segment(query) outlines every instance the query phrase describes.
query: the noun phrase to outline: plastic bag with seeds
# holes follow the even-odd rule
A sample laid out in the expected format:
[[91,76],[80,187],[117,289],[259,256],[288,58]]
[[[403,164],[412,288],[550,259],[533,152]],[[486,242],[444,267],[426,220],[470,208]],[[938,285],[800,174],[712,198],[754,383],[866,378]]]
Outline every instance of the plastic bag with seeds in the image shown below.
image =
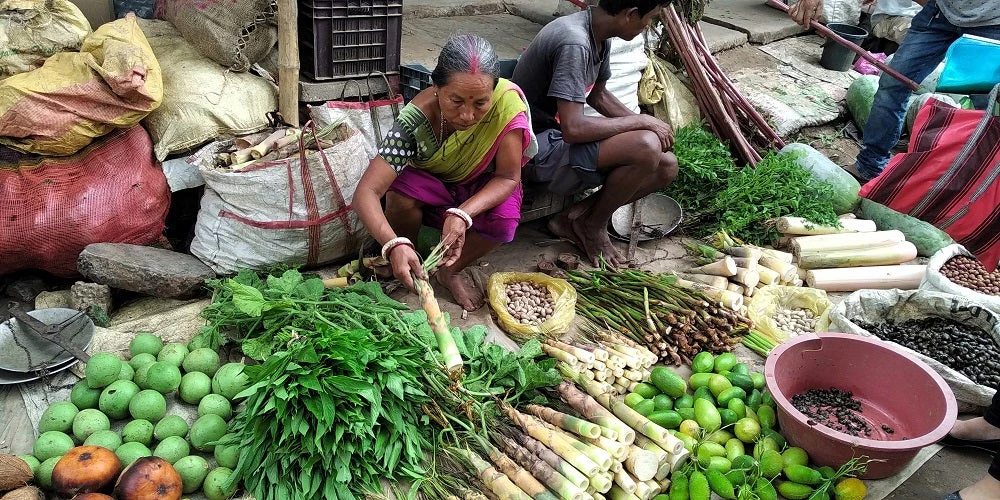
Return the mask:
[[[501,272],[492,274],[487,285],[489,303],[497,317],[499,326],[514,339],[522,342],[538,335],[557,338],[567,331],[575,318],[576,290],[565,280],[551,277],[541,273],[521,273]],[[551,314],[539,314],[537,318],[541,320],[539,324],[523,323],[508,309],[511,302],[508,293],[508,285],[526,283],[543,287],[548,291],[549,300],[547,305],[537,305],[536,307],[551,307]],[[525,305],[531,301],[522,301]],[[534,295],[533,291],[527,294]]]
[[985,294],[960,285],[951,280],[941,272],[941,268],[954,257],[961,256],[973,257],[975,256],[960,244],[953,244],[942,249],[933,255],[928,263],[925,276],[920,285],[920,289],[958,295],[1000,314],[1000,296]]
[[811,288],[769,285],[757,291],[747,304],[748,316],[753,322],[755,329],[775,341],[780,342],[787,340],[797,334],[780,329],[775,319],[779,309],[803,309],[811,311],[816,318],[815,331],[819,332],[826,331],[829,326],[829,315],[833,306],[825,291]]

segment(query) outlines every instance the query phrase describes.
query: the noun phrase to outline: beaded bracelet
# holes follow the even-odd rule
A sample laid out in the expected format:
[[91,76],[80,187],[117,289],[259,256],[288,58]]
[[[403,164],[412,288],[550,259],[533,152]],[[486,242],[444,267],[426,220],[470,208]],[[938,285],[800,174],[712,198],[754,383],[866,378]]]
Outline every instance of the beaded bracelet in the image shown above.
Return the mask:
[[402,245],[408,246],[412,248],[416,248],[408,238],[404,237],[397,237],[390,240],[382,247],[381,254],[382,258],[389,261],[389,256],[394,249],[399,246]]
[[468,229],[472,227],[473,223],[473,219],[468,213],[463,210],[459,208],[455,207],[456,208],[450,208],[446,210],[446,214],[454,215],[462,219],[465,223]]

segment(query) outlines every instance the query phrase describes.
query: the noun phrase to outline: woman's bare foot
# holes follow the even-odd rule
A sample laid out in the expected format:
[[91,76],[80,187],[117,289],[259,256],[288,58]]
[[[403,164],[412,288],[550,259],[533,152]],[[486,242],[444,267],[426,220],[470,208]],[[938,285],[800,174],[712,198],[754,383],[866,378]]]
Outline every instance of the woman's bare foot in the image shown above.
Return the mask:
[[460,272],[456,272],[449,268],[441,268],[436,273],[437,280],[450,291],[455,302],[467,311],[473,311],[477,310],[483,306],[485,302],[483,294],[477,288],[466,281]]
[[990,475],[986,475],[985,477],[972,485],[962,489],[960,493],[962,500],[994,500],[1000,497],[1000,481]]
[[612,267],[617,267],[623,264],[625,259],[618,251],[611,242],[607,231],[606,224],[600,227],[593,227],[593,225],[587,224],[581,217],[572,221],[572,228],[575,235],[581,243],[582,248],[586,254],[588,260],[593,266],[598,267],[600,263],[599,259],[602,255],[605,259]]
[[980,441],[1000,439],[1000,428],[994,426],[989,423],[982,417],[972,418],[974,419],[956,421],[952,429],[949,434],[955,438],[972,441]]

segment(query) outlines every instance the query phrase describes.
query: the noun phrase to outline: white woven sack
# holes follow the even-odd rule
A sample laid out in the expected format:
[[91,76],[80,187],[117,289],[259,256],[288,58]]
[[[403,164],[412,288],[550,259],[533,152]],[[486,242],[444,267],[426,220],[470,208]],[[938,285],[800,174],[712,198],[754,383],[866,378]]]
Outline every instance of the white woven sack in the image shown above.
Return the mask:
[[940,272],[941,267],[953,257],[961,255],[975,258],[970,252],[961,245],[956,243],[940,250],[931,257],[927,265],[927,271],[920,285],[920,289],[958,295],[971,302],[975,303],[1000,314],[1000,296],[989,295],[980,293],[959,285],[951,281]]
[[[1000,346],[1000,316],[960,296],[922,290],[861,290],[852,294],[834,308],[830,315],[831,331],[836,331],[878,338],[852,321],[859,320],[871,323],[879,323],[889,319],[899,322],[928,317],[941,317],[966,325],[977,327],[988,333],[996,344]],[[989,406],[996,389],[977,384],[959,372],[931,358],[893,342],[886,343],[914,355],[942,376],[951,388],[958,402],[960,411],[975,411]]]
[[244,268],[261,269],[279,264],[312,266],[326,263],[355,254],[368,234],[350,205],[358,183],[369,163],[364,136],[354,132],[349,138],[320,152],[308,151],[305,170],[298,156],[235,172],[201,168],[206,186],[190,252],[220,274],[232,273]]
[[[629,42],[619,38],[612,38],[609,54],[612,77],[606,83],[606,88],[629,109],[636,113],[639,112],[638,86],[644,71],[649,62],[644,47],[644,41],[641,35]],[[585,114],[589,116],[599,116],[599,113],[588,105],[585,105]]]

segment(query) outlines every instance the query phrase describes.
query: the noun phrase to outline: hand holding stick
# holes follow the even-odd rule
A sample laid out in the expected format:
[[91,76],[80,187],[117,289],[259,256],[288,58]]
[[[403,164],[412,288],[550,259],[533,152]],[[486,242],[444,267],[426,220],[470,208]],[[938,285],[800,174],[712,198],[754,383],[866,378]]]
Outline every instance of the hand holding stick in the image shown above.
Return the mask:
[[[869,52],[855,44],[843,38],[819,22],[812,20],[810,24],[819,34],[851,50],[874,65],[882,71],[887,73],[901,82],[914,91],[919,91],[920,87],[917,83],[906,77],[876,58]],[[789,9],[787,5],[777,0],[767,0],[767,4],[787,13]]]

